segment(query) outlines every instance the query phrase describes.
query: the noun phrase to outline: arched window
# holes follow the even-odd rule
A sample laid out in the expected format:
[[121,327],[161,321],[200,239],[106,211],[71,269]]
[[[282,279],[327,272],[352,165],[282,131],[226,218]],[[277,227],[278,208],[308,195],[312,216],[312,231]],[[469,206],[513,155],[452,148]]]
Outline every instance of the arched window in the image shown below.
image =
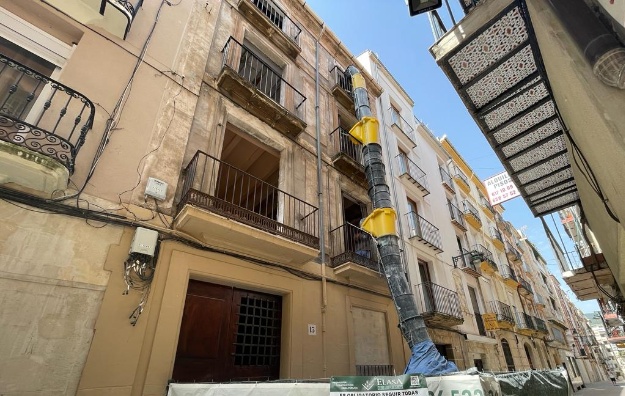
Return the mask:
[[508,371],[516,371],[515,367],[514,362],[508,341],[506,339],[502,339],[501,342],[502,347]]
[[524,344],[524,347],[527,358],[531,369],[534,370],[535,368],[532,358],[532,356],[530,348],[528,344]]

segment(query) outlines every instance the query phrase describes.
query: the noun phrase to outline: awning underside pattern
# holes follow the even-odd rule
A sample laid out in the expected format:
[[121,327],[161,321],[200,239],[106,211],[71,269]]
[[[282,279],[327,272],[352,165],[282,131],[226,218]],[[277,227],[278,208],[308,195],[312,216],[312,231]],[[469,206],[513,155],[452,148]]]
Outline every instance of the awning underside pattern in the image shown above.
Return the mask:
[[[540,53],[524,3],[515,0],[511,5],[443,57],[438,62],[458,92],[470,112],[509,173],[535,216],[541,216],[575,204],[579,198],[568,158],[562,124],[545,74],[542,70]],[[480,12],[479,7],[472,12]]]

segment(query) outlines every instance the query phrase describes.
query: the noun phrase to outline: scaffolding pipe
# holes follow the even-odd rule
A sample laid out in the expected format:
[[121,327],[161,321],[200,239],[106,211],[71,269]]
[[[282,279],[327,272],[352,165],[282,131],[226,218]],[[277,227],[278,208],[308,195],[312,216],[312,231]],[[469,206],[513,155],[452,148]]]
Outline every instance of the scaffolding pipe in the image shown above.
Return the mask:
[[[442,357],[429,337],[424,319],[418,312],[414,297],[403,270],[399,245],[399,238],[394,230],[396,217],[391,200],[390,190],[385,179],[386,175],[381,146],[377,141],[377,131],[367,136],[367,131],[358,139],[355,126],[350,133],[359,143],[363,144],[362,150],[365,172],[369,188],[368,193],[375,211],[363,222],[362,227],[368,231],[375,230],[372,234],[377,243],[384,274],[399,317],[399,327],[412,352],[411,358],[405,373],[420,373],[432,375],[457,371],[456,366]],[[377,120],[373,119],[364,78],[356,67],[348,66],[346,73],[352,78],[352,93],[356,115],[360,123],[371,121],[377,125]],[[382,221],[376,225],[376,213],[382,215]],[[374,223],[374,226],[365,226],[366,222]]]

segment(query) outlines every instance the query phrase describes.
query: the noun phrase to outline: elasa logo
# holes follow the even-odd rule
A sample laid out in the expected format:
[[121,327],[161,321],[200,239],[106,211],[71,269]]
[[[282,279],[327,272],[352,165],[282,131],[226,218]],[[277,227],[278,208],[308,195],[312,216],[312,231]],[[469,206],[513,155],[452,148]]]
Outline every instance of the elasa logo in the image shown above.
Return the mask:
[[368,381],[363,384],[363,388],[368,391],[369,390],[375,385],[375,380],[373,379],[369,381]]

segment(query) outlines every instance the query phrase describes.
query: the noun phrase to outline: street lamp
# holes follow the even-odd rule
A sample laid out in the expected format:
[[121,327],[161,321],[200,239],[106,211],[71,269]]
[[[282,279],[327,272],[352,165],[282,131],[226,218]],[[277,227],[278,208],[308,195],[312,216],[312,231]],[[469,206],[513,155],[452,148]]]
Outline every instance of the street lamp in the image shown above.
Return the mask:
[[414,16],[423,13],[442,7],[442,0],[407,0],[407,2],[409,9],[410,16]]

